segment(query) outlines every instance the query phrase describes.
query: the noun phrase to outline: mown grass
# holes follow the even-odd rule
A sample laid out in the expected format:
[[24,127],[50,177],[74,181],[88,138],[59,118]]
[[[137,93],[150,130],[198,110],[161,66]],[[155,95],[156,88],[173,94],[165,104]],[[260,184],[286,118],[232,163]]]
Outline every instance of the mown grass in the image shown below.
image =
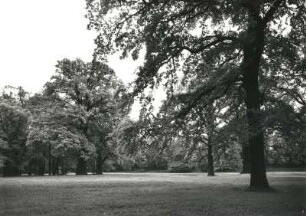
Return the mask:
[[205,173],[172,174],[166,173],[107,173],[102,176],[71,176],[0,178],[0,215],[6,216],[17,215],[28,215],[33,216],[40,215],[55,216],[59,215],[72,216],[84,215],[97,216],[129,215],[134,216],[159,215],[210,215],[264,216],[268,215],[287,216],[303,216],[302,210],[306,210],[306,172],[274,172],[268,174],[270,183],[274,187],[274,192],[252,192],[248,191],[249,176],[233,173],[220,173],[213,177],[207,177]]

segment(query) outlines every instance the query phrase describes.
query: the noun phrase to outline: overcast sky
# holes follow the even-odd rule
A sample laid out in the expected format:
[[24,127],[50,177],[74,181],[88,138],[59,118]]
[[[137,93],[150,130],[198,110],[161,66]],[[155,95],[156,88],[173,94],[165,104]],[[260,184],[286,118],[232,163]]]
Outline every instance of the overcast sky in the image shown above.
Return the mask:
[[[95,32],[91,32],[87,30],[87,19],[84,17],[86,13],[86,0],[0,0],[0,26],[1,30],[0,39],[0,88],[6,85],[22,86],[28,91],[32,93],[38,92],[54,73],[54,66],[58,60],[65,58],[74,59],[78,57],[86,61],[91,61],[94,47]],[[136,69],[137,65],[132,61],[127,60],[123,61],[119,61],[117,57],[111,57],[109,64],[117,73],[118,76],[126,83],[131,82],[135,76],[131,73]]]

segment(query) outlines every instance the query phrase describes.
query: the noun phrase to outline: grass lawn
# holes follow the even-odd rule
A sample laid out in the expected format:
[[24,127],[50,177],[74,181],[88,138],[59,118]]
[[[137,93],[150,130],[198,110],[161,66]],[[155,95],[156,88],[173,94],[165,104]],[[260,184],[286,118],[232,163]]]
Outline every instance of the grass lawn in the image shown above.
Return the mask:
[[72,216],[84,215],[97,216],[128,215],[132,216],[161,215],[201,215],[258,216],[274,215],[279,216],[306,216],[306,172],[269,172],[268,177],[271,185],[276,191],[263,193],[247,191],[249,180],[249,175],[243,175],[235,173],[219,173],[214,177],[207,177],[205,173],[172,174],[168,173],[107,173],[102,176],[60,176],[0,178],[0,216],[18,215],[23,216],[28,215],[32,216],[41,215],[53,216],[57,215]]

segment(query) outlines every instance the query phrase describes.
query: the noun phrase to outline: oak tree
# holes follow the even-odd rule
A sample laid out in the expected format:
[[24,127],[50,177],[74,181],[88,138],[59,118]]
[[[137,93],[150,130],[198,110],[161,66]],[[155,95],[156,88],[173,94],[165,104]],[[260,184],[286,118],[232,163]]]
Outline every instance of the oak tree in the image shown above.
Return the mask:
[[[163,79],[170,80],[172,75],[182,67],[197,68],[199,56],[208,60],[222,62],[214,69],[215,73],[206,81],[190,94],[190,99],[182,109],[182,113],[186,113],[203,99],[208,97],[213,100],[226,94],[228,88],[239,80],[244,90],[249,137],[251,172],[250,189],[264,189],[269,187],[266,175],[264,155],[264,137],[260,117],[261,110],[260,89],[263,59],[267,60],[268,71],[272,74],[275,68],[270,64],[276,56],[281,58],[286,52],[278,52],[287,48],[298,56],[297,60],[306,58],[303,54],[306,14],[305,1],[299,0],[295,1],[285,0],[243,0],[237,1],[223,0],[213,0],[209,1],[195,0],[191,1],[183,0],[87,0],[89,27],[100,31],[96,41],[97,45],[96,54],[103,57],[112,52],[121,50],[123,58],[130,52],[133,58],[137,58],[140,50],[145,47],[146,52],[144,66],[139,69],[135,89],[136,93],[143,91],[147,87],[153,87]],[[285,24],[291,28],[285,35]]]
[[[126,96],[126,90],[121,81],[116,78],[114,71],[105,64],[94,60],[90,63],[86,63],[79,59],[73,61],[66,59],[62,59],[56,66],[56,75],[51,78],[51,81],[46,84],[45,90],[45,94],[53,100],[60,102],[62,104],[64,119],[68,119],[70,123],[69,127],[72,128],[85,137],[88,143],[91,143],[95,146],[97,162],[96,172],[102,175],[102,164],[108,157],[111,152],[109,144],[113,128],[118,122],[121,116],[126,114],[128,110],[128,99]],[[88,154],[87,148],[82,148],[79,153],[77,168],[77,174],[87,174],[86,166],[88,158],[83,156]]]

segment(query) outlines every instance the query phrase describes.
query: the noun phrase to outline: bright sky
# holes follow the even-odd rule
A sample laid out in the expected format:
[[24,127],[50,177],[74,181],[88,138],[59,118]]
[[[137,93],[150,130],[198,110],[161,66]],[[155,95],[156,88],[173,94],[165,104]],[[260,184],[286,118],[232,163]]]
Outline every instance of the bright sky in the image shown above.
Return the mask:
[[[0,88],[6,85],[18,86],[22,86],[28,91],[32,93],[38,92],[54,73],[54,66],[58,60],[65,58],[74,59],[78,57],[86,61],[91,61],[94,46],[95,32],[91,32],[86,29],[88,20],[84,17],[86,13],[86,0],[7,0],[5,1],[0,1],[0,26],[1,30],[0,39],[0,60],[1,64],[0,71]],[[109,65],[116,71],[118,76],[126,83],[133,81],[135,76],[133,73],[137,66],[135,62],[128,60],[120,61],[114,56],[109,58]]]
[[[39,92],[54,73],[57,61],[66,58],[72,59],[79,58],[85,61],[91,61],[94,47],[95,32],[91,32],[87,30],[87,25],[88,21],[85,17],[86,11],[86,0],[80,0],[2,0],[0,3],[0,27],[1,31],[0,38],[0,89],[6,85],[21,86],[27,91],[31,93]],[[128,60],[120,60],[115,56],[109,57],[109,66],[115,70],[118,76],[126,83],[132,82],[135,77],[133,73],[141,61],[135,62]],[[137,118],[139,109],[139,105],[135,105],[132,114],[131,118]]]
[[[86,6],[86,0],[80,0],[1,0],[0,3],[0,74],[0,89],[7,85],[16,86],[21,86],[27,91],[31,93],[39,92],[45,84],[55,72],[55,66],[58,60],[65,58],[73,59],[80,58],[85,61],[91,61],[95,45],[94,46],[95,31],[87,31]],[[108,64],[126,84],[132,82],[135,78],[135,74],[133,73],[142,62],[142,59],[135,62],[129,59],[123,60],[119,60],[118,56],[110,56]],[[160,100],[165,98],[165,94],[161,89],[155,94],[156,100],[154,104],[158,107],[161,105]],[[130,117],[137,120],[140,107],[138,103],[134,103]]]

